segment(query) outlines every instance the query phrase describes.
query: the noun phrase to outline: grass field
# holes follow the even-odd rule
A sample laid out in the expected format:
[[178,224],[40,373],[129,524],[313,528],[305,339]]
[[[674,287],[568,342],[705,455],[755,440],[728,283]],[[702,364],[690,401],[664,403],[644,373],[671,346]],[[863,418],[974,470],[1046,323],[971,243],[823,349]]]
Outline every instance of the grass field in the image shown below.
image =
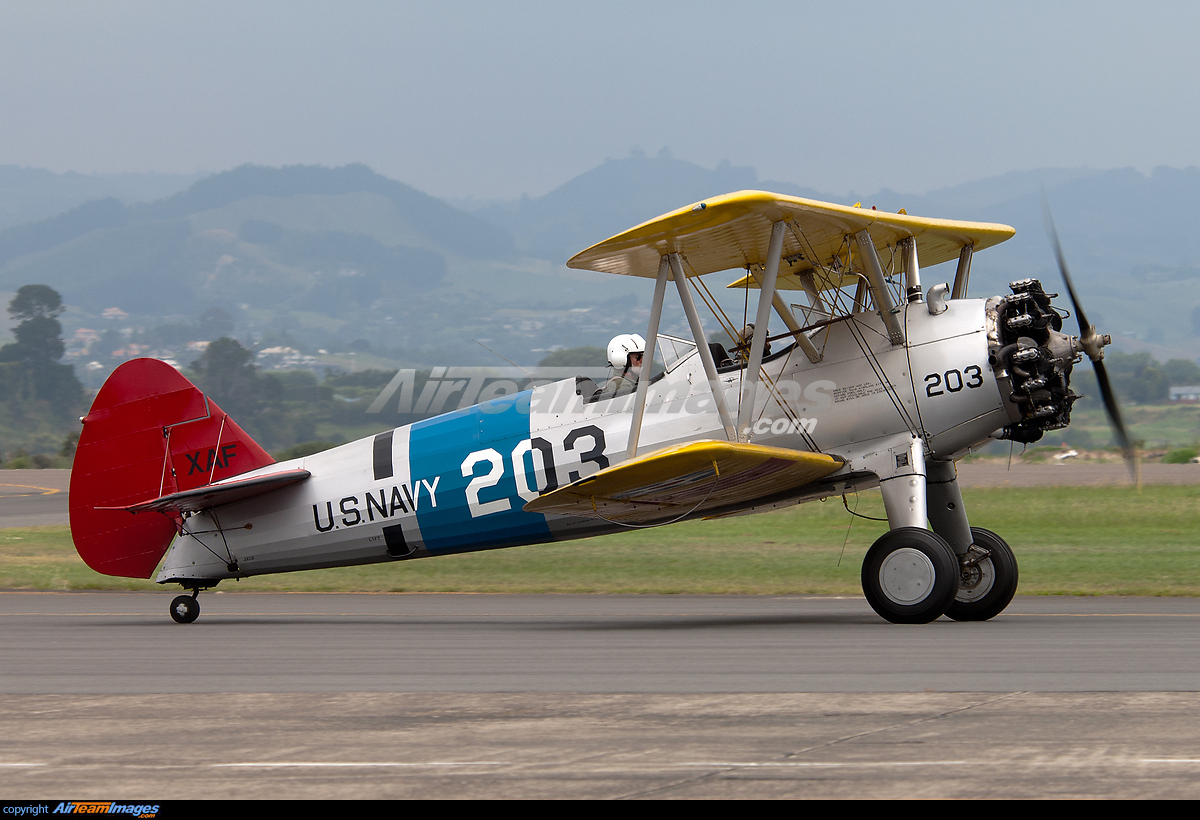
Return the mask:
[[[222,590],[437,592],[578,592],[615,593],[860,594],[860,562],[870,544],[886,529],[882,522],[851,518],[838,498],[764,514],[712,521],[697,521],[591,539],[405,562],[277,575],[220,584]],[[963,490],[972,523],[999,532],[1013,547],[1020,565],[1020,594],[1200,595],[1200,486],[1151,486],[1138,494],[1128,487],[1005,489]],[[89,570],[76,555],[66,527],[0,530],[0,589],[162,589],[149,581],[110,578]],[[868,516],[884,516],[878,491],[857,498],[857,511]]]
[[[1142,447],[1149,450],[1164,450],[1192,446],[1200,442],[1200,404],[1129,405],[1122,404],[1121,413],[1132,440],[1142,442]],[[1111,428],[1101,407],[1076,407],[1072,411],[1072,420],[1069,428],[1047,434],[1039,445],[1056,445],[1065,441],[1071,446],[1081,449],[1113,446]],[[999,445],[995,448],[997,452],[1007,447]]]

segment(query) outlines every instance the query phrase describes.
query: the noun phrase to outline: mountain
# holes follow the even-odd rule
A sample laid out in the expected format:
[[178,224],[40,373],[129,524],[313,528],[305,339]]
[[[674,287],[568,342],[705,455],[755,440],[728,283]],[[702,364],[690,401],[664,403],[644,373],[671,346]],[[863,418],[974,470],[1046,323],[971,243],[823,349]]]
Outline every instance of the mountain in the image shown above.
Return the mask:
[[59,174],[45,170],[6,165],[0,167],[0,230],[16,225],[45,219],[94,200],[112,198],[124,204],[154,201],[168,197],[186,188],[204,176],[200,174],[127,173],[115,174],[82,174],[71,172]]
[[[113,195],[78,204],[54,215],[0,230],[0,291],[38,282],[58,289],[71,309],[62,319],[69,332],[109,333],[101,348],[131,342],[169,353],[183,343],[231,331],[241,339],[302,348],[383,353],[393,361],[428,364],[534,363],[551,347],[604,346],[614,333],[636,330],[644,323],[650,282],[568,270],[562,263],[577,251],[657,215],[717,194],[750,188],[937,217],[1003,222],[1017,227],[1017,237],[975,257],[970,294],[1006,293],[1009,281],[1036,275],[1053,291],[1061,287],[1042,225],[1042,191],[1050,203],[1088,315],[1126,350],[1150,350],[1161,359],[1200,357],[1200,241],[1185,223],[1200,202],[1200,170],[1159,168],[1147,175],[1134,170],[1050,169],[1023,171],[917,195],[882,190],[873,195],[836,195],[781,181],[760,181],[753,169],[722,163],[713,170],[667,156],[636,155],[603,163],[549,193],[464,211],[357,164],[339,168],[246,166],[206,177],[153,202],[126,202]],[[926,285],[953,279],[953,263],[922,271]],[[683,315],[669,302],[663,331],[683,331]],[[71,353],[111,363],[82,341]],[[723,297],[739,315],[743,306],[736,294]]]
[[[1146,175],[1132,169],[1081,172],[1043,171],[982,182],[958,188],[910,199],[909,212],[1006,223],[1017,229],[1016,237],[979,255],[973,264],[971,294],[1005,293],[1009,281],[1032,276],[1042,279],[1048,291],[1063,290],[1042,221],[1042,190],[1052,212],[1074,280],[1091,321],[1113,336],[1119,348],[1131,351],[1151,349],[1159,359],[1200,357],[1200,335],[1192,314],[1200,308],[1200,235],[1188,224],[1200,207],[1200,168],[1159,168]],[[952,265],[949,271],[935,281],[953,276]]]
[[334,196],[361,193],[375,194],[392,202],[399,219],[408,223],[430,243],[475,258],[511,259],[514,254],[512,240],[507,233],[412,187],[379,175],[359,163],[338,168],[295,166],[276,168],[247,165],[200,180],[187,189],[165,200],[137,206],[133,209],[140,220],[180,218],[215,209],[251,197]]
[[[1016,237],[977,256],[972,264],[971,295],[1008,293],[1007,282],[1032,276],[1041,278],[1050,292],[1062,287],[1042,222],[1042,196],[1047,197],[1090,319],[1118,337],[1117,345],[1128,350],[1152,350],[1158,358],[1200,357],[1200,235],[1188,225],[1200,202],[1200,168],[1157,168],[1147,175],[1132,169],[1039,169],[1012,173],[912,196],[884,189],[872,195],[836,195],[781,181],[760,181],[752,168],[734,168],[725,163],[712,171],[675,158],[635,156],[607,162],[543,196],[480,208],[476,213],[513,233],[520,250],[561,262],[582,249],[645,220],[709,196],[747,188],[893,211],[903,208],[914,215],[1004,223],[1017,228]],[[953,262],[922,272],[926,285],[954,278]]]
[[707,197],[757,186],[755,169],[722,163],[712,170],[663,155],[653,159],[638,153],[623,159],[610,159],[545,195],[487,207],[476,211],[476,215],[504,228],[515,237],[518,248],[524,253],[561,264],[580,250],[651,218]]
[[358,164],[336,169],[310,167],[268,168],[246,166],[199,180],[184,191],[156,202],[125,205],[113,197],[92,201],[46,219],[0,231],[0,289],[13,290],[29,281],[51,285],[71,304],[118,306],[128,313],[159,316],[185,313],[189,304],[285,304],[294,309],[334,312],[343,306],[364,307],[396,287],[419,291],[438,286],[447,274],[446,256],[504,262],[515,259],[513,241],[504,231],[403,184],[382,177]]
[[514,253],[511,239],[504,231],[399,182],[381,177],[360,164],[336,169],[296,166],[276,169],[249,165],[202,179],[175,195],[155,202],[126,205],[112,197],[90,201],[49,218],[0,231],[0,264],[22,255],[49,249],[96,230],[123,227],[132,224],[165,223],[209,212],[251,197],[290,199],[306,195],[324,197],[361,193],[374,194],[389,201],[395,207],[395,218],[410,225],[430,246],[444,247],[472,257],[511,259]]
[[[62,319],[70,332],[83,327],[86,339],[107,331],[122,333],[99,346],[129,350],[125,340],[176,357],[183,342],[213,338],[219,329],[202,325],[199,318],[216,308],[240,339],[283,335],[304,349],[402,351],[398,358],[493,363],[497,357],[470,339],[481,339],[504,357],[541,358],[530,350],[543,329],[561,326],[555,337],[566,338],[588,326],[568,314],[581,300],[589,304],[628,297],[627,287],[599,287],[600,275],[571,272],[540,260],[522,259],[506,230],[360,165],[338,168],[245,166],[197,181],[186,190],[152,203],[125,204],[114,198],[91,201],[51,217],[0,231],[0,292],[35,282],[58,289],[72,310]],[[70,352],[111,365],[109,355],[83,342]],[[166,323],[175,327],[170,333],[148,331]],[[611,336],[607,328],[590,331]]]

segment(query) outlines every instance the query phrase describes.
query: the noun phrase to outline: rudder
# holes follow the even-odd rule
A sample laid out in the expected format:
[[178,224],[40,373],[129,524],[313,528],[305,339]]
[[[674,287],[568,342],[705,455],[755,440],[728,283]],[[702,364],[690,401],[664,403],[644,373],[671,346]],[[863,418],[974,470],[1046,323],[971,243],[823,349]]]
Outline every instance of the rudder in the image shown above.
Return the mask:
[[124,508],[168,494],[198,487],[272,464],[274,460],[210,399],[173,367],[160,360],[134,358],[118,367],[104,383],[83,423],[71,475],[69,501],[71,532],[76,549],[87,565],[98,572],[114,576],[150,578],[182,522],[158,513],[131,514]]

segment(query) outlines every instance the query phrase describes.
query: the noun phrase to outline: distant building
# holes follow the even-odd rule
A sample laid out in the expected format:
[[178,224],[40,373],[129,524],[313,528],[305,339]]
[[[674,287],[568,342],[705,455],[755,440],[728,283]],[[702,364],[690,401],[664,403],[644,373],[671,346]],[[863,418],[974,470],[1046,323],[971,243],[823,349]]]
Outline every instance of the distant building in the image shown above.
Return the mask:
[[1169,388],[1169,401],[1172,403],[1200,403],[1200,385],[1193,385],[1191,386],[1173,386]]
[[264,349],[257,354],[257,360],[264,369],[275,370],[309,369],[318,370],[317,358],[305,354],[293,348],[284,346],[279,346]]

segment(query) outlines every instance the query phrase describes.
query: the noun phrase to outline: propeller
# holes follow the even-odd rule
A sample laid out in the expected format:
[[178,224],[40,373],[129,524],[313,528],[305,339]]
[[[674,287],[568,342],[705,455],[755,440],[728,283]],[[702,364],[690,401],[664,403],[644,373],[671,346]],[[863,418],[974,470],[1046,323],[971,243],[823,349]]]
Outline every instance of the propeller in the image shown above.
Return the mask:
[[1111,336],[1098,334],[1094,325],[1089,323],[1075,292],[1063,251],[1057,234],[1048,203],[1043,192],[1043,216],[1045,229],[1053,247],[1061,275],[1065,284],[1080,330],[1078,345],[1082,353],[1086,353],[1092,363],[1100,390],[1104,407],[1111,427],[1136,482],[1138,481],[1138,468],[1133,448],[1122,419],[1118,403],[1103,361],[1103,347],[1111,343]]

